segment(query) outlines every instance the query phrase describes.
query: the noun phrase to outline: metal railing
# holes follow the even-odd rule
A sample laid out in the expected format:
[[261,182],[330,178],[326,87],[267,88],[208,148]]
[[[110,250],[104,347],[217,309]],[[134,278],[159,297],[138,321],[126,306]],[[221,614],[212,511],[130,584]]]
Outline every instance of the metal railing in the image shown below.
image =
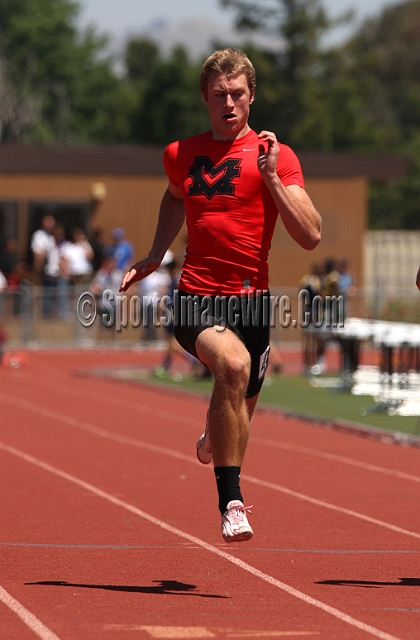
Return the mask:
[[[158,323],[153,323],[152,315],[137,306],[136,317],[133,321],[129,296],[120,309],[120,317],[107,328],[101,320],[100,300],[96,300],[97,316],[90,326],[85,326],[80,317],[80,301],[90,289],[85,285],[54,287],[40,287],[26,281],[15,291],[6,290],[0,294],[0,323],[8,335],[8,343],[13,346],[50,345],[68,344],[72,346],[86,346],[104,343],[118,345],[134,345],[144,340],[160,340],[165,338],[165,331]],[[420,295],[415,286],[386,293],[378,289],[357,289],[355,294],[346,303],[346,316],[398,322],[409,322],[420,323]],[[300,342],[301,337],[299,289],[290,287],[271,288],[271,295],[278,300],[286,301],[282,309],[277,304],[272,324],[272,336],[274,342]],[[154,315],[159,318],[159,310]],[[148,327],[146,318],[150,318]]]

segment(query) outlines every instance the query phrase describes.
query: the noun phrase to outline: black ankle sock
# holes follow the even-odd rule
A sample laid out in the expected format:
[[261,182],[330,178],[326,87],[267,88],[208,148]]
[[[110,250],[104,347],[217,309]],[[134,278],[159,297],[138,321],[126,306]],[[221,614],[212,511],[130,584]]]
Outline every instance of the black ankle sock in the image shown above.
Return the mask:
[[228,467],[215,467],[214,469],[219,497],[219,509],[222,515],[226,510],[227,504],[232,500],[239,500],[243,503],[243,499],[239,485],[241,468],[238,466],[230,466]]

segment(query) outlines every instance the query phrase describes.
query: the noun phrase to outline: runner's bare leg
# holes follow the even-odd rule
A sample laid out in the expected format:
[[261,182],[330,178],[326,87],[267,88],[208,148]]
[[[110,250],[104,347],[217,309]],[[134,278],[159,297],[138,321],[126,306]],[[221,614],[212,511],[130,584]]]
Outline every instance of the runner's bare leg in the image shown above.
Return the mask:
[[218,467],[241,466],[248,441],[250,421],[258,399],[258,395],[246,400],[245,396],[250,374],[250,355],[240,339],[230,330],[219,327],[211,327],[204,330],[197,339],[196,344],[197,353],[200,359],[210,370],[214,377],[214,386],[209,409],[209,430],[214,466]]

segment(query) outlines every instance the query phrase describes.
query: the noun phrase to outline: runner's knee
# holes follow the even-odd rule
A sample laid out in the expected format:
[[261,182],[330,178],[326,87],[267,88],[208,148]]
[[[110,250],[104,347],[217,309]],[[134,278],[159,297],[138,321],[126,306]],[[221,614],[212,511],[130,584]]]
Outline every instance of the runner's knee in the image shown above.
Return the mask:
[[248,352],[244,352],[243,354],[237,355],[233,355],[225,354],[218,368],[218,372],[219,377],[223,378],[226,383],[230,385],[237,385],[246,388],[249,380],[251,361]]

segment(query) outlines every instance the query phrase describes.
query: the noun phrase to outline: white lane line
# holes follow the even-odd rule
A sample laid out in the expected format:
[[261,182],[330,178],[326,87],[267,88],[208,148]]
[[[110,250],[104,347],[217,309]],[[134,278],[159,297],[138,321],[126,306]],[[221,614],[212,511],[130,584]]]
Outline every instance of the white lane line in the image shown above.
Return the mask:
[[385,474],[398,478],[412,481],[420,483],[420,477],[402,472],[392,470],[368,463],[366,463],[342,456],[309,448],[291,444],[280,441],[275,441],[268,439],[255,436],[251,436],[249,441],[259,444],[268,446],[271,448],[278,448],[293,452],[300,453],[338,462]]
[[[343,456],[287,443],[282,441],[276,441],[269,439],[251,435],[249,441],[267,446],[271,448],[278,448],[298,453],[310,455],[337,462],[388,475],[397,478],[416,482],[420,484],[420,476],[397,471],[372,464],[359,461]],[[178,414],[174,412],[169,412],[155,408],[145,404],[130,402],[130,409],[135,410],[147,415],[155,415],[170,420],[179,422],[185,425],[187,424],[193,427],[202,428],[204,417],[201,421]],[[80,389],[75,392],[72,388],[57,384],[49,384],[48,388],[53,388],[69,395],[85,397],[91,400],[95,397],[102,402],[105,401],[109,404],[117,405],[126,407],[128,403],[113,396],[106,397],[96,392],[86,392]],[[45,389],[45,385],[40,383],[38,379],[33,380],[31,376],[31,384],[35,383]],[[1,398],[7,398],[0,393]],[[23,375],[29,378],[28,374]]]
[[[106,402],[109,404],[127,408],[127,401],[121,400],[113,395],[109,396],[104,396],[103,394],[93,391],[86,391],[79,389],[75,392],[72,387],[48,382],[48,387],[39,379],[22,372],[19,378],[26,377],[32,387],[35,384],[47,391],[53,389],[67,394],[73,396],[83,397],[91,401],[95,398],[101,402]],[[144,403],[137,403],[130,400],[130,408],[149,416],[157,416],[166,420],[176,420],[184,425],[188,424],[196,428],[200,428],[205,420],[205,410],[203,407],[203,418],[200,422],[195,418],[191,418],[172,412],[160,409],[155,406],[151,406]],[[108,382],[113,381],[112,379],[104,378]],[[1,399],[6,395],[0,394]],[[156,389],[157,393],[161,389]]]
[[420,534],[397,526],[378,519],[376,519],[358,512],[323,501],[300,493],[277,484],[258,479],[241,473],[241,478],[246,479],[248,482],[284,493],[292,497],[302,499],[315,505],[345,514],[388,529],[406,535],[420,539]]
[[19,602],[8,593],[4,588],[0,586],[0,601],[5,605],[22,620],[22,622],[42,640],[60,640],[57,635],[48,628],[33,614],[29,611]]
[[[154,453],[165,455],[202,467],[195,457],[185,454],[169,448],[151,444],[130,437],[117,434],[84,422],[79,421],[66,415],[25,400],[20,400],[0,393],[0,398],[17,406],[22,407],[55,421],[59,421],[71,427],[83,430],[103,438],[150,451]],[[385,528],[401,534],[420,539],[420,534],[346,508],[324,501],[309,496],[280,485],[259,479],[242,473],[241,478],[262,487],[268,488],[305,501],[320,507],[329,509]]]
[[194,464],[201,465],[196,458],[168,448],[155,445],[130,437],[108,431],[107,430],[89,423],[83,422],[56,411],[22,399],[13,398],[0,393],[0,399],[21,408],[23,408],[50,419],[61,422],[71,427],[85,431],[97,436],[131,446],[148,450],[155,453],[167,455],[184,461],[193,462]]
[[294,597],[327,613],[341,621],[382,640],[401,640],[393,636],[359,620],[288,585],[261,571],[249,564],[196,537],[176,528],[138,508],[108,493],[97,487],[15,448],[0,442],[0,449],[78,486],[95,495],[140,517],[154,525],[172,534],[182,538],[224,559],[263,581],[276,587]]

